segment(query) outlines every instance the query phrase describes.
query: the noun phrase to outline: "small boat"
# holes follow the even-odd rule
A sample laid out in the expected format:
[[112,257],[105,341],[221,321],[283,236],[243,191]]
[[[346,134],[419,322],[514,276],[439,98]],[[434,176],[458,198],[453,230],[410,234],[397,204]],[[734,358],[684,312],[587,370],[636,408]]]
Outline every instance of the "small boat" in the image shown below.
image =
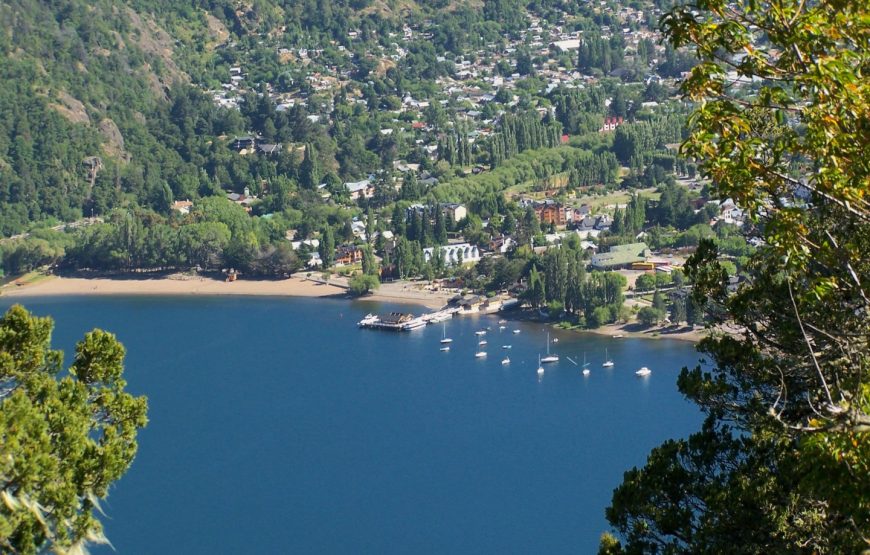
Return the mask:
[[553,338],[552,342],[554,343],[558,343],[559,339],[558,341],[558,338]]
[[602,367],[608,368],[612,368],[614,366],[614,362],[609,358],[608,353],[606,348],[605,353],[605,361],[602,363]]
[[549,348],[550,342],[549,334],[548,332],[547,341],[547,355],[541,359],[541,362],[546,363],[554,363],[559,361],[559,356],[554,354],[550,354]]
[[587,377],[590,373],[589,366],[590,363],[586,361],[586,354],[584,351],[584,361],[582,367],[582,374]]
[[506,329],[506,326],[502,325],[499,326],[499,331],[502,331]]
[[500,319],[498,323],[502,325],[507,323],[507,320],[503,319]]
[[373,314],[369,313],[363,319],[358,322],[358,327],[367,327],[372,325],[379,321],[379,317]]
[[487,356],[487,353],[484,351],[480,351],[476,353],[475,352],[475,357],[478,358],[483,358]]
[[541,364],[541,359],[540,354],[538,357],[539,365],[537,369],[537,373],[539,376],[544,374],[544,368]]
[[448,344],[452,342],[452,339],[447,337],[446,334],[446,324],[443,325],[442,334],[442,338],[440,341],[441,344]]
[[479,346],[482,346],[487,345],[488,342],[486,340],[482,340],[478,342]]
[[511,349],[512,347],[512,345],[502,345],[502,349]]
[[509,357],[505,357],[501,362],[502,365],[506,365],[510,364],[510,359]]
[[450,351],[450,347],[449,345],[445,345],[445,346],[440,347],[440,351],[445,352],[446,352]]
[[651,374],[651,370],[647,367],[642,367],[634,373],[638,376],[647,376]]
[[479,330],[475,332],[476,335],[481,336],[486,334],[488,332],[485,330]]
[[623,334],[616,334],[611,337],[615,338],[623,338]]
[[515,334],[519,334],[521,330],[517,329],[514,329],[513,332]]

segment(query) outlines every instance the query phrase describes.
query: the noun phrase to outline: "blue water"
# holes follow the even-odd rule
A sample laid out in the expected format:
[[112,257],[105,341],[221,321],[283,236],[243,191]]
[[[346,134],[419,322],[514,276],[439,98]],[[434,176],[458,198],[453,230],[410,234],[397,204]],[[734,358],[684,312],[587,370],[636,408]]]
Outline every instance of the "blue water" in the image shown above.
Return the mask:
[[[680,396],[674,383],[680,368],[698,361],[693,345],[679,341],[619,339],[554,331],[562,362],[548,366],[541,380],[536,373],[538,353],[545,349],[546,332],[539,324],[509,323],[506,332],[498,332],[497,318],[456,318],[445,325],[454,341],[450,353],[439,352],[440,325],[402,334],[357,329],[354,323],[366,313],[398,307],[328,299],[179,298],[63,298],[28,300],[26,306],[35,313],[55,317],[54,345],[69,352],[85,332],[97,326],[115,332],[128,349],[126,376],[130,392],[149,396],[151,424],[140,433],[139,453],[129,473],[111,490],[103,522],[117,553],[595,553],[601,532],[608,529],[603,513],[625,470],[643,463],[650,449],[670,437],[684,436],[698,428],[701,414]],[[474,359],[478,339],[472,332],[488,325],[488,359]],[[581,362],[585,351],[593,372],[586,378],[565,357]],[[600,367],[606,346],[617,366],[609,371]],[[644,364],[654,371],[647,379],[636,378],[633,371]],[[508,353],[513,363],[504,368],[499,361]],[[11,300],[0,299],[4,311]]]

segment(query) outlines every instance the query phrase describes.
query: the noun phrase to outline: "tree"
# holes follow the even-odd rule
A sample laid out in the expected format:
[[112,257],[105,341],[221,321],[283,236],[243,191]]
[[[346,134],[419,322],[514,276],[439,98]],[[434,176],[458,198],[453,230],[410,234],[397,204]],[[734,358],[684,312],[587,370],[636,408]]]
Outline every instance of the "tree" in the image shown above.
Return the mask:
[[[697,106],[683,154],[697,159],[715,197],[732,199],[748,213],[765,244],[749,258],[747,281],[731,292],[714,242],[704,239],[686,266],[694,300],[712,323],[737,327],[742,333],[713,335],[699,344],[713,368],[683,369],[677,385],[707,415],[702,429],[685,440],[667,442],[652,452],[644,467],[627,472],[606,515],[624,539],[624,552],[706,552],[852,553],[866,550],[870,533],[870,356],[870,263],[870,206],[867,199],[870,170],[867,159],[870,88],[864,69],[870,56],[868,4],[860,1],[804,3],[797,0],[728,3],[680,4],[663,19],[663,27],[675,47],[691,46],[700,59],[682,89]],[[760,85],[750,96],[736,95],[735,82],[760,77]]]
[[320,241],[318,247],[318,252],[322,262],[323,268],[328,268],[332,266],[334,262],[335,244],[334,235],[331,227],[327,226],[322,230]]
[[123,372],[124,348],[113,335],[101,330],[92,330],[77,344],[75,357],[67,375],[62,375],[62,351],[51,350],[52,319],[31,316],[21,305],[14,305],[0,320],[0,383],[4,384],[0,398],[0,482],[4,503],[0,504],[0,551],[16,553],[35,553],[51,551],[73,552],[83,548],[86,543],[108,543],[93,510],[99,510],[98,500],[106,497],[109,487],[128,470],[137,452],[137,431],[147,424],[147,400],[126,393]]
[[656,284],[655,275],[645,273],[639,276],[638,276],[635,282],[635,289],[639,291],[646,291],[654,289]]
[[304,158],[300,166],[300,184],[305,188],[311,190],[315,189],[320,183],[321,176],[317,158],[317,154],[313,145],[306,145]]
[[662,317],[662,313],[657,309],[653,307],[642,307],[638,312],[638,318],[639,322],[648,327],[651,326],[656,325]]
[[349,293],[354,296],[361,296],[379,288],[380,283],[376,275],[364,274],[359,274],[350,278],[349,283]]
[[546,302],[545,285],[544,280],[534,265],[532,267],[529,279],[529,284],[527,293],[527,297],[531,305],[536,308],[541,306]]

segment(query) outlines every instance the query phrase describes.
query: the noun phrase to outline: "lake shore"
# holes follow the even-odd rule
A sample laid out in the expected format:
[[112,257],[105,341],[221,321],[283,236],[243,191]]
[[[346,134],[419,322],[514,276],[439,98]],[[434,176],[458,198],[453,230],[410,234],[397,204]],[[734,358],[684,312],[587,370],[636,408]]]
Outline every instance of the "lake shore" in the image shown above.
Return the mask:
[[560,327],[558,322],[542,318],[536,310],[527,309],[507,313],[506,318],[522,321],[533,321],[552,326],[563,331],[586,334],[591,334],[615,338],[630,338],[653,339],[670,339],[697,343],[710,334],[711,330],[704,328],[693,328],[686,326],[676,326],[664,327],[658,326],[647,328],[636,322],[608,324],[595,329]]
[[621,335],[625,338],[662,339],[670,339],[698,343],[711,332],[704,328],[694,328],[679,326],[643,328],[636,323],[632,324],[610,324],[594,329],[575,330],[584,333],[588,333],[612,337]]
[[[163,274],[151,277],[130,274],[110,277],[42,276],[29,280],[14,280],[0,287],[0,296],[16,299],[55,296],[261,296],[352,299],[367,302],[393,303],[411,305],[433,310],[441,309],[455,293],[425,290],[419,283],[401,281],[384,283],[374,293],[361,297],[350,297],[347,292],[347,279],[333,276],[327,283],[319,277],[309,277],[299,274],[280,280],[239,280],[232,282],[205,276],[182,274]],[[613,337],[653,339],[671,339],[697,343],[711,332],[707,328],[663,327],[644,328],[636,323],[606,325],[596,329],[564,330]],[[504,317],[517,320],[539,320],[536,311],[513,311],[503,314]],[[554,323],[540,320],[548,325]]]
[[[240,279],[233,282],[202,276],[194,276],[183,274],[170,274],[151,277],[132,275],[105,277],[46,276],[31,283],[14,281],[3,286],[0,292],[4,297],[21,299],[51,296],[127,296],[131,295],[154,296],[268,296],[348,298],[346,279],[334,278],[328,282],[299,275],[280,280],[250,280]],[[397,284],[385,284],[382,289],[359,300],[421,305],[430,308],[439,308],[447,302],[444,295]]]

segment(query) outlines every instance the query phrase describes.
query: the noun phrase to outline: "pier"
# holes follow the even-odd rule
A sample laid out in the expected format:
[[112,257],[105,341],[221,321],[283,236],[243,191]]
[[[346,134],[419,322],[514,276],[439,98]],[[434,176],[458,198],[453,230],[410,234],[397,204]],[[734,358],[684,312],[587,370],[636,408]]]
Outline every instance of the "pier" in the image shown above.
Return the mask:
[[452,307],[429,313],[416,317],[408,313],[394,312],[381,316],[370,314],[358,322],[359,328],[378,329],[393,331],[409,331],[423,327],[429,324],[441,322],[450,319],[459,311],[459,307]]

